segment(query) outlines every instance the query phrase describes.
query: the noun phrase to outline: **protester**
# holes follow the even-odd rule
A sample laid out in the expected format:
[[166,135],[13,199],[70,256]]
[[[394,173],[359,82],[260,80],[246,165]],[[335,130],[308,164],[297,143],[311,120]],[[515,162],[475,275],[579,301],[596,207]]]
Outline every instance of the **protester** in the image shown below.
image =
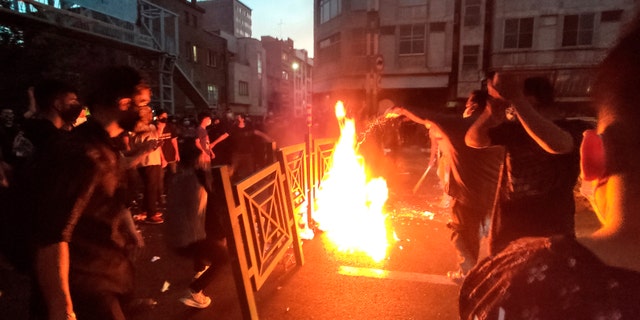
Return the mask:
[[199,159],[199,166],[203,168],[210,168],[211,161],[215,156],[211,150],[212,148],[207,130],[207,127],[211,126],[212,121],[210,113],[206,112],[201,112],[198,116],[199,125],[196,129],[196,136],[195,145],[201,152]]
[[131,148],[134,150],[147,143],[151,143],[155,146],[151,151],[145,154],[141,160],[138,167],[139,176],[141,177],[143,188],[142,211],[139,215],[139,219],[145,223],[150,224],[160,224],[164,222],[163,215],[159,210],[158,206],[158,202],[162,193],[161,189],[162,185],[162,174],[163,154],[160,148],[161,142],[158,130],[152,122],[153,116],[152,109],[148,106],[142,106],[139,111],[141,120],[136,126],[132,139],[133,143]]
[[168,187],[172,178],[174,177],[177,172],[177,165],[180,160],[180,157],[178,143],[178,132],[176,127],[173,123],[169,122],[169,116],[167,110],[160,110],[157,114],[157,121],[156,125],[158,130],[160,141],[162,141],[161,146],[164,161],[163,166],[163,175],[161,181],[161,190],[163,197],[161,197],[161,202],[166,202],[164,199],[168,191]]
[[[221,220],[222,214],[220,208],[224,206],[224,198],[220,199],[212,188],[210,172],[199,168],[198,162],[201,152],[197,147],[193,139],[187,139],[181,151],[181,157],[180,170],[169,187],[168,202],[168,209],[169,215],[167,229],[167,239],[171,247],[175,249],[182,255],[187,257],[193,261],[195,275],[186,295],[180,298],[181,302],[188,306],[196,308],[207,308],[212,300],[202,292],[212,281],[219,267],[228,261]],[[213,210],[212,206],[218,208]]]
[[460,292],[460,315],[462,319],[640,319],[640,231],[640,196],[640,109],[636,107],[640,95],[636,87],[640,80],[640,20],[637,19],[629,33],[622,37],[601,64],[592,89],[593,101],[598,114],[598,129],[585,131],[580,154],[583,180],[594,185],[594,194],[591,202],[601,225],[594,233],[577,238],[567,235],[539,238],[528,238],[515,241],[499,254],[480,263],[468,276]]
[[440,138],[438,144],[442,154],[443,160],[449,164],[447,174],[450,178],[444,188],[445,192],[453,201],[451,208],[451,221],[448,225],[452,232],[451,239],[457,251],[459,266],[458,270],[448,272],[448,277],[455,281],[462,281],[466,275],[476,264],[478,260],[481,239],[486,228],[486,221],[492,210],[498,183],[499,170],[503,162],[504,150],[499,147],[487,148],[483,150],[466,147],[464,140],[465,133],[485,107],[487,94],[481,91],[474,91],[468,98],[464,116],[432,115],[424,119],[418,117],[406,109],[396,108],[390,110],[391,113],[403,115],[415,122],[425,125],[430,131],[430,135],[435,131]]
[[[587,123],[579,120],[566,120],[553,99],[553,87],[547,78],[539,77],[527,78],[524,83],[509,87],[513,82],[506,81],[501,74],[496,74],[487,81],[490,98],[487,107],[474,124],[469,129],[465,138],[467,144],[472,147],[479,148],[496,145],[505,146],[506,157],[497,204],[492,219],[490,239],[490,254],[496,254],[512,241],[522,237],[533,236],[548,236],[556,234],[574,235],[575,202],[573,190],[579,174],[579,160],[578,149],[581,139],[581,132],[590,127]],[[515,117],[509,120],[512,115],[511,110],[515,113]]]
[[[34,211],[32,196],[34,189],[41,183],[38,176],[32,174],[33,168],[32,162],[37,158],[40,151],[62,139],[68,138],[68,132],[82,108],[78,100],[76,88],[66,82],[55,79],[46,79],[39,82],[36,87],[29,90],[33,105],[37,105],[36,110],[29,118],[24,119],[18,133],[14,139],[12,153],[14,161],[11,173],[11,182],[7,181],[7,185],[11,185],[7,198],[0,202],[0,206],[4,211],[1,216],[0,231],[1,246],[5,255],[17,270],[24,271],[30,263],[27,244],[24,238],[28,235],[29,222],[28,218]],[[44,160],[41,164],[52,170],[56,169]]]
[[133,290],[133,266],[126,250],[130,241],[134,241],[130,233],[131,219],[125,207],[124,198],[119,190],[121,175],[120,156],[112,145],[112,138],[118,136],[123,130],[132,131],[139,118],[138,109],[148,104],[150,97],[150,88],[137,71],[129,67],[112,66],[100,70],[86,79],[86,102],[92,115],[89,120],[74,130],[69,138],[44,150],[42,158],[47,160],[47,168],[35,165],[35,172],[41,183],[33,196],[33,201],[36,205],[33,221],[33,233],[35,249],[35,271],[49,319],[75,319],[75,313],[81,319],[125,319],[123,307]]
[[245,178],[255,172],[256,168],[255,153],[254,155],[256,136],[272,143],[273,139],[263,132],[252,127],[247,121],[246,116],[242,114],[237,114],[234,126],[224,133],[211,143],[210,148],[213,149],[219,143],[228,138],[232,141],[230,145],[231,151],[231,171],[230,173],[235,181]]
[[[47,79],[42,81],[35,86],[33,92],[34,101],[36,105],[36,113],[30,118],[25,119],[21,127],[22,138],[27,140],[19,144],[14,138],[14,148],[13,153],[20,162],[24,162],[27,158],[31,157],[33,152],[61,134],[61,130],[70,131],[82,110],[82,106],[78,100],[77,89],[71,85],[63,81],[55,79]],[[31,147],[19,147],[19,145],[28,145]]]

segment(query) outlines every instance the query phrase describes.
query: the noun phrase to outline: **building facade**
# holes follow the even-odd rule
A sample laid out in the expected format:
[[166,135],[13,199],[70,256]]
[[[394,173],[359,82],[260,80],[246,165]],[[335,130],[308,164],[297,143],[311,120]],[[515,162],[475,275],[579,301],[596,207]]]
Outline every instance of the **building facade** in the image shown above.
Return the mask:
[[501,71],[508,81],[514,82],[528,76],[547,76],[554,84],[559,102],[568,105],[584,105],[588,100],[588,90],[593,69],[602,58],[626,22],[633,18],[638,1],[628,0],[601,1],[597,0],[321,0],[314,0],[315,47],[316,57],[314,77],[314,106],[329,108],[339,99],[346,101],[364,117],[376,116],[379,100],[390,99],[397,105],[433,109],[460,106],[472,90],[481,89],[487,71]]
[[634,17],[638,1],[628,0],[596,1],[598,0],[546,1],[523,0],[517,1],[487,1],[484,8],[492,18],[492,28],[487,30],[489,55],[487,59],[488,70],[500,71],[511,80],[515,80],[530,76],[545,76],[553,81],[558,102],[568,106],[583,104],[587,102],[594,69],[603,58],[627,22]]
[[205,9],[208,13],[208,17],[202,26],[207,30],[214,31],[220,31],[231,34],[238,38],[252,37],[252,22],[251,18],[252,10],[247,6],[238,0],[208,0],[206,1],[198,1],[198,5]]
[[267,112],[267,78],[265,72],[266,58],[266,54],[259,40],[251,38],[237,38],[229,34],[223,33],[222,36],[226,38],[229,44],[230,56],[228,69],[229,97],[227,108],[231,109],[235,113],[241,113],[246,114],[252,117],[264,117]]
[[152,2],[179,15],[178,32],[178,46],[173,72],[175,114],[193,116],[203,110],[215,110],[221,105],[225,105],[228,99],[227,92],[227,70],[228,60],[226,39],[208,31],[203,28],[205,9],[199,6],[199,2],[176,0],[152,0]]

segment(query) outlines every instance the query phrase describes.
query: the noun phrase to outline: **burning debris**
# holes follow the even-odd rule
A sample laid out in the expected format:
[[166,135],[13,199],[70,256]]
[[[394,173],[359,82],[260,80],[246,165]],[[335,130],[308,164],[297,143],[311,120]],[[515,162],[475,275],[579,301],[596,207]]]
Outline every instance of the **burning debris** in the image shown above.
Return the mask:
[[372,178],[367,175],[362,157],[357,152],[355,121],[347,117],[342,102],[337,102],[336,107],[336,114],[340,127],[341,135],[336,145],[329,171],[325,176],[320,186],[316,202],[316,208],[314,216],[320,230],[324,231],[327,237],[336,247],[339,252],[354,253],[358,252],[365,253],[374,260],[378,262],[385,258],[389,248],[394,239],[391,227],[387,220],[387,215],[384,211],[384,206],[388,196],[388,191],[386,181],[379,177]]

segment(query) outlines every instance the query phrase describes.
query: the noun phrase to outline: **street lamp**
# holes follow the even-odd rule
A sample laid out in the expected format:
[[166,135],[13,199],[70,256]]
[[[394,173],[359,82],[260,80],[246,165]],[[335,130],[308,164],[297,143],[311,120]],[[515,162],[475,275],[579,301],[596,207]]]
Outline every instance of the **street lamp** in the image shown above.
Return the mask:
[[298,62],[293,62],[291,67],[292,67],[293,70],[296,71],[300,68],[298,67],[300,67]]

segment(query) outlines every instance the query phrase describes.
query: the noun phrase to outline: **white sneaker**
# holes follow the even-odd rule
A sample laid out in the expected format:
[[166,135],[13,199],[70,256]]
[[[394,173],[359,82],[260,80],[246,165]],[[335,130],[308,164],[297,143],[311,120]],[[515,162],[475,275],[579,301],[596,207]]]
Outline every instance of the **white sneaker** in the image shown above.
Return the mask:
[[189,291],[189,293],[186,297],[180,298],[180,301],[187,306],[197,308],[203,309],[208,307],[211,303],[211,299],[208,296],[204,295],[202,291],[196,292]]

